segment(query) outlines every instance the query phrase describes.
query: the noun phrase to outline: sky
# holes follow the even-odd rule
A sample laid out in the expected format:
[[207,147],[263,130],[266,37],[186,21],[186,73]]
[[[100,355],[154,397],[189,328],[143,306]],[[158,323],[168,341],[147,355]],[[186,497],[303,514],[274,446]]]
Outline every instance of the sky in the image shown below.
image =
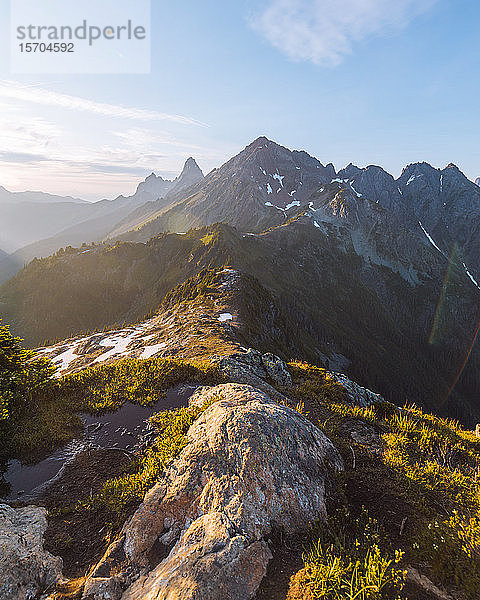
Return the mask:
[[[205,173],[220,165],[262,134],[291,149],[304,149],[324,163],[332,162],[339,169],[351,162],[360,166],[377,163],[397,177],[408,163],[426,161],[440,168],[453,161],[471,180],[480,175],[478,100],[480,93],[480,15],[475,0],[299,0],[174,1],[152,0],[152,41],[151,74],[134,75],[12,75],[7,51],[0,52],[0,185],[12,191],[37,190],[94,200],[133,193],[138,182],[152,171],[169,178],[176,177],[188,156],[193,156]],[[0,40],[7,40],[9,33],[9,0],[0,0]]]

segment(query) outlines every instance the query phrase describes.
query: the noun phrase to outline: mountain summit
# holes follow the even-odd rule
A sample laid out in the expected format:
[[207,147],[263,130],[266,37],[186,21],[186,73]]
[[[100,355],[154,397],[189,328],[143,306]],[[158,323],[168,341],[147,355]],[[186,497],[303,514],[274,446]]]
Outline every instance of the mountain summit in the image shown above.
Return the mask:
[[186,161],[180,175],[173,180],[166,180],[152,172],[145,180],[138,185],[136,194],[143,193],[150,195],[153,201],[183,190],[203,179],[203,173],[196,162],[194,158],[190,157]]
[[172,183],[167,195],[171,196],[186,189],[195,184],[203,179],[204,175],[194,158],[189,157],[185,163],[181,173]]
[[298,214],[300,206],[307,205],[310,195],[335,178],[335,170],[332,164],[325,165],[304,151],[293,151],[262,136],[248,145],[238,154],[189,189],[187,194],[175,191],[169,195],[173,202],[168,211],[160,207],[158,211],[144,220],[145,225],[134,234],[135,239],[143,239],[164,231],[184,231],[192,227],[207,225],[217,222],[224,222],[246,231],[257,231],[283,223],[290,217]]

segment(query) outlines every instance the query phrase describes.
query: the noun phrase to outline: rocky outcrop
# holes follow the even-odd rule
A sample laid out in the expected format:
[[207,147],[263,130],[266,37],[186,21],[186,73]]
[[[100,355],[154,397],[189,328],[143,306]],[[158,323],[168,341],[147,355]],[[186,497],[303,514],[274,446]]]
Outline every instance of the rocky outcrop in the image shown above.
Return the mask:
[[249,384],[263,391],[273,399],[280,401],[286,398],[272,386],[274,384],[285,387],[292,384],[292,380],[285,364],[280,358],[270,353],[263,354],[257,350],[251,348],[243,353],[237,353],[224,357],[218,358],[215,362],[229,382]]
[[1,504],[0,509],[0,600],[27,600],[37,598],[52,588],[61,577],[62,559],[52,555],[43,549],[43,535],[47,526],[46,509],[32,506],[17,509]]
[[276,529],[287,535],[302,532],[312,520],[326,517],[325,498],[329,470],[343,469],[341,457],[329,439],[303,416],[290,408],[276,403],[264,392],[247,385],[229,383],[197,391],[192,400],[196,405],[213,402],[190,427],[185,448],[167,469],[123,530],[122,539],[112,546],[86,585],[84,598],[135,600],[187,600],[246,600],[252,597],[265,574],[271,556],[267,538]]
[[361,386],[347,377],[347,376],[341,373],[328,372],[328,375],[336,382],[342,385],[351,403],[361,407],[365,407],[378,402],[384,402],[384,398],[379,394]]

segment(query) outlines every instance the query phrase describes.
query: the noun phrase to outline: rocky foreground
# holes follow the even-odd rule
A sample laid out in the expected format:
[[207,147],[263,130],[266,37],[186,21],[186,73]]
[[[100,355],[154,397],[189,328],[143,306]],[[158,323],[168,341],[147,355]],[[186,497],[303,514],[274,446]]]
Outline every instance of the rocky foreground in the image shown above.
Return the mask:
[[[288,534],[301,532],[310,520],[326,517],[325,492],[329,471],[342,469],[342,459],[328,438],[297,412],[274,402],[264,393],[250,386],[237,384],[225,384],[199,391],[191,400],[196,405],[214,402],[190,428],[186,447],[148,494],[142,504],[124,528],[122,538],[112,544],[86,584],[84,597],[99,600],[182,599],[239,600],[251,598],[265,574],[271,554],[265,538],[276,528]],[[163,555],[152,558],[155,547],[164,550]]]
[[[265,381],[288,383],[289,373],[276,356],[250,351],[221,359],[220,368],[232,380],[258,383],[257,387],[243,383],[231,383],[199,389],[190,400],[191,404],[208,407],[189,429],[185,448],[168,467],[87,579],[83,597],[90,600],[181,599],[247,599],[253,596],[263,578],[272,555],[266,540],[276,530],[288,534],[301,533],[312,520],[326,518],[326,492],[330,473],[343,469],[343,461],[330,440],[301,414],[280,403],[283,396]],[[43,551],[42,538],[46,526],[45,509],[30,507],[18,510],[3,505],[2,510],[8,518],[2,521],[3,562],[0,577],[0,599],[10,600],[40,597],[61,580],[61,560]]]

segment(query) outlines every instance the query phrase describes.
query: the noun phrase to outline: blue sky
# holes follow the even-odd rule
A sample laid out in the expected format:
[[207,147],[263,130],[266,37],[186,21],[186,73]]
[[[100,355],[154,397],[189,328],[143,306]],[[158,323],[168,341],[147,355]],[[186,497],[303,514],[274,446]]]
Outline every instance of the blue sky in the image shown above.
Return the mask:
[[[398,176],[407,163],[425,160],[440,168],[453,161],[472,179],[480,174],[478,110],[480,91],[480,19],[477,4],[470,0],[290,0],[186,1],[166,2],[153,0],[152,20],[153,42],[151,75],[18,76],[10,74],[7,52],[0,54],[0,184],[12,190],[36,189],[94,199],[132,193],[138,180],[151,171],[174,177],[187,157],[193,155],[205,172],[219,165],[262,133],[288,147],[306,150],[324,163],[333,162],[338,169],[352,161],[360,166],[376,163]],[[8,38],[8,0],[0,0],[2,10],[1,39]]]

